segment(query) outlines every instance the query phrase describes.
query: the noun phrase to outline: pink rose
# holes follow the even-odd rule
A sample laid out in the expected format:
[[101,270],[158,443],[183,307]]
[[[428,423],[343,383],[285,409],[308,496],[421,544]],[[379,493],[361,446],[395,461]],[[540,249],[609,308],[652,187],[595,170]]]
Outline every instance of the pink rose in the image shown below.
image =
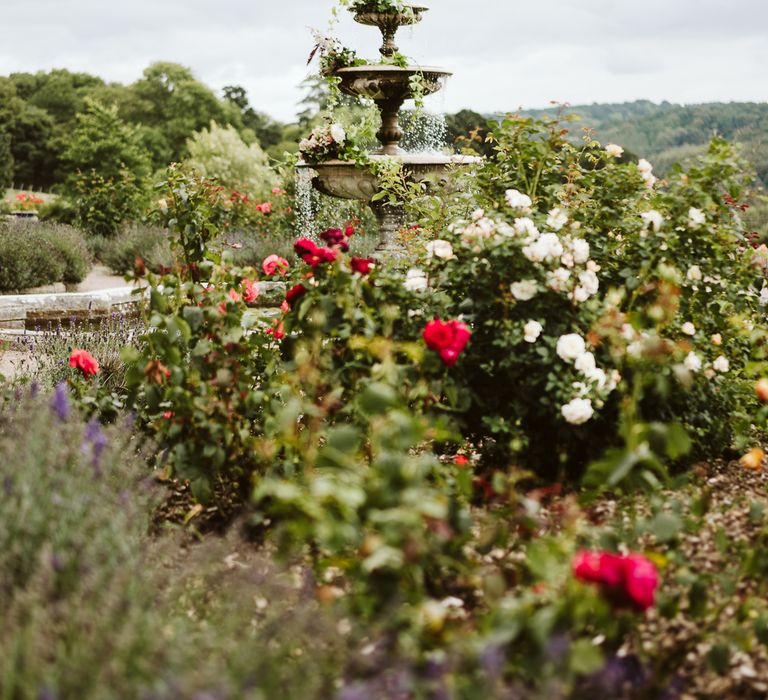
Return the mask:
[[632,608],[638,611],[645,611],[655,604],[655,592],[660,582],[656,566],[646,557],[636,554],[622,556],[607,552],[598,552],[582,551],[577,553],[572,563],[573,575],[581,581],[598,585],[606,598],[618,608]]
[[271,276],[275,275],[277,273],[284,276],[287,272],[289,265],[287,260],[275,254],[266,257],[262,263],[262,269],[266,275]]

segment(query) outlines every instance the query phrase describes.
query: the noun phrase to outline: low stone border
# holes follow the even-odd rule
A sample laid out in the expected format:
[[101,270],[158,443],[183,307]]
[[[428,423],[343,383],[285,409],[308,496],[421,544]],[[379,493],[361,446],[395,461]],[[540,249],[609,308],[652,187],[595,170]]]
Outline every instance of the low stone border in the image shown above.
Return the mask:
[[[54,326],[61,322],[72,320],[76,322],[91,322],[107,317],[113,313],[136,313],[138,304],[145,297],[146,292],[137,293],[130,286],[91,292],[15,295],[0,296],[0,329],[34,330]],[[286,289],[285,284],[281,282],[259,282],[259,296],[256,306],[264,308],[278,307],[284,298]]]

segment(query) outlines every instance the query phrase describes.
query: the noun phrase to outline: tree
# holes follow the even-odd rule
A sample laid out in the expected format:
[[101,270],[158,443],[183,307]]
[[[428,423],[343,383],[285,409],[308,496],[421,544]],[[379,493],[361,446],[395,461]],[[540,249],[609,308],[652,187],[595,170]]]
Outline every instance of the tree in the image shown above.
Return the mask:
[[189,140],[187,146],[190,156],[187,162],[203,176],[213,180],[230,189],[244,191],[255,196],[265,195],[271,188],[277,185],[277,179],[273,171],[269,168],[267,156],[258,144],[247,145],[240,136],[235,128],[231,126],[222,127],[212,121],[210,127],[195,133]]
[[463,150],[470,150],[487,157],[493,155],[493,148],[484,140],[489,132],[487,117],[470,110],[465,109],[455,114],[446,116],[446,124],[449,143],[457,146]]
[[271,119],[268,115],[254,110],[249,103],[246,90],[240,86],[227,86],[223,88],[224,98],[239,109],[242,121],[244,127],[253,131],[263,149],[267,149],[282,142],[284,137],[285,125]]
[[0,78],[0,196],[3,189],[12,183],[14,161],[10,146],[11,142],[10,132],[16,121],[16,94],[15,87],[8,79]]
[[145,126],[145,144],[152,148],[152,159],[155,167],[165,167],[168,163],[182,160],[187,154],[186,148],[187,140],[194,132],[204,128],[212,121],[222,124],[231,124],[242,129],[242,123],[237,106],[228,101],[220,100],[210,88],[197,80],[190,69],[175,63],[161,62],[153,64],[145,70],[142,78],[131,86],[132,96],[121,108],[121,116],[128,121]]
[[95,100],[87,99],[84,113],[77,115],[76,127],[66,142],[63,159],[74,172],[66,181],[66,193],[76,208],[76,223],[90,232],[101,235],[113,235],[122,222],[139,215],[147,196],[147,182],[151,165],[149,155],[142,145],[139,132],[135,127],[128,125],[119,118],[116,107],[107,107]]

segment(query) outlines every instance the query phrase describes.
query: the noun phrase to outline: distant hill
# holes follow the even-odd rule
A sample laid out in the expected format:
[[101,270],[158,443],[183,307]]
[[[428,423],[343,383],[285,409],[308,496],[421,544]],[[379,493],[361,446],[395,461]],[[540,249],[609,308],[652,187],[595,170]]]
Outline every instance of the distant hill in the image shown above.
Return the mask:
[[[743,155],[754,164],[759,179],[768,188],[768,103],[716,103],[684,106],[665,102],[658,104],[648,101],[638,101],[630,103],[585,105],[569,107],[565,111],[582,116],[581,126],[595,128],[595,137],[603,143],[617,143],[641,157],[648,158],[660,173],[676,162],[685,160],[703,151],[711,138],[717,134],[741,145]],[[557,108],[543,110],[533,110],[525,113],[537,116],[556,114]]]

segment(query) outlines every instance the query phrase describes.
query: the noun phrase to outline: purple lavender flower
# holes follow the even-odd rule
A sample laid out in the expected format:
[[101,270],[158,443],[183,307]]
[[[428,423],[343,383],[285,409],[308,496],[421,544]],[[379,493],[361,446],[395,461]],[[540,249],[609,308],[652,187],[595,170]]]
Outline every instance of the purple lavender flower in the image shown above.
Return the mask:
[[52,689],[47,686],[43,686],[39,692],[38,696],[38,700],[58,700],[58,695]]
[[101,476],[101,467],[100,462],[103,453],[108,444],[108,440],[102,429],[100,422],[95,416],[86,424],[84,435],[85,441],[82,448],[83,454],[91,456],[91,464],[97,476]]
[[30,388],[29,393],[31,398],[36,398],[39,393],[40,389],[40,385],[37,381],[33,381],[30,386]]
[[10,497],[13,493],[14,481],[12,476],[6,475],[3,480],[3,489],[6,496]]
[[50,403],[51,408],[61,422],[66,422],[70,416],[71,408],[69,398],[68,388],[66,382],[60,382],[56,387]]

